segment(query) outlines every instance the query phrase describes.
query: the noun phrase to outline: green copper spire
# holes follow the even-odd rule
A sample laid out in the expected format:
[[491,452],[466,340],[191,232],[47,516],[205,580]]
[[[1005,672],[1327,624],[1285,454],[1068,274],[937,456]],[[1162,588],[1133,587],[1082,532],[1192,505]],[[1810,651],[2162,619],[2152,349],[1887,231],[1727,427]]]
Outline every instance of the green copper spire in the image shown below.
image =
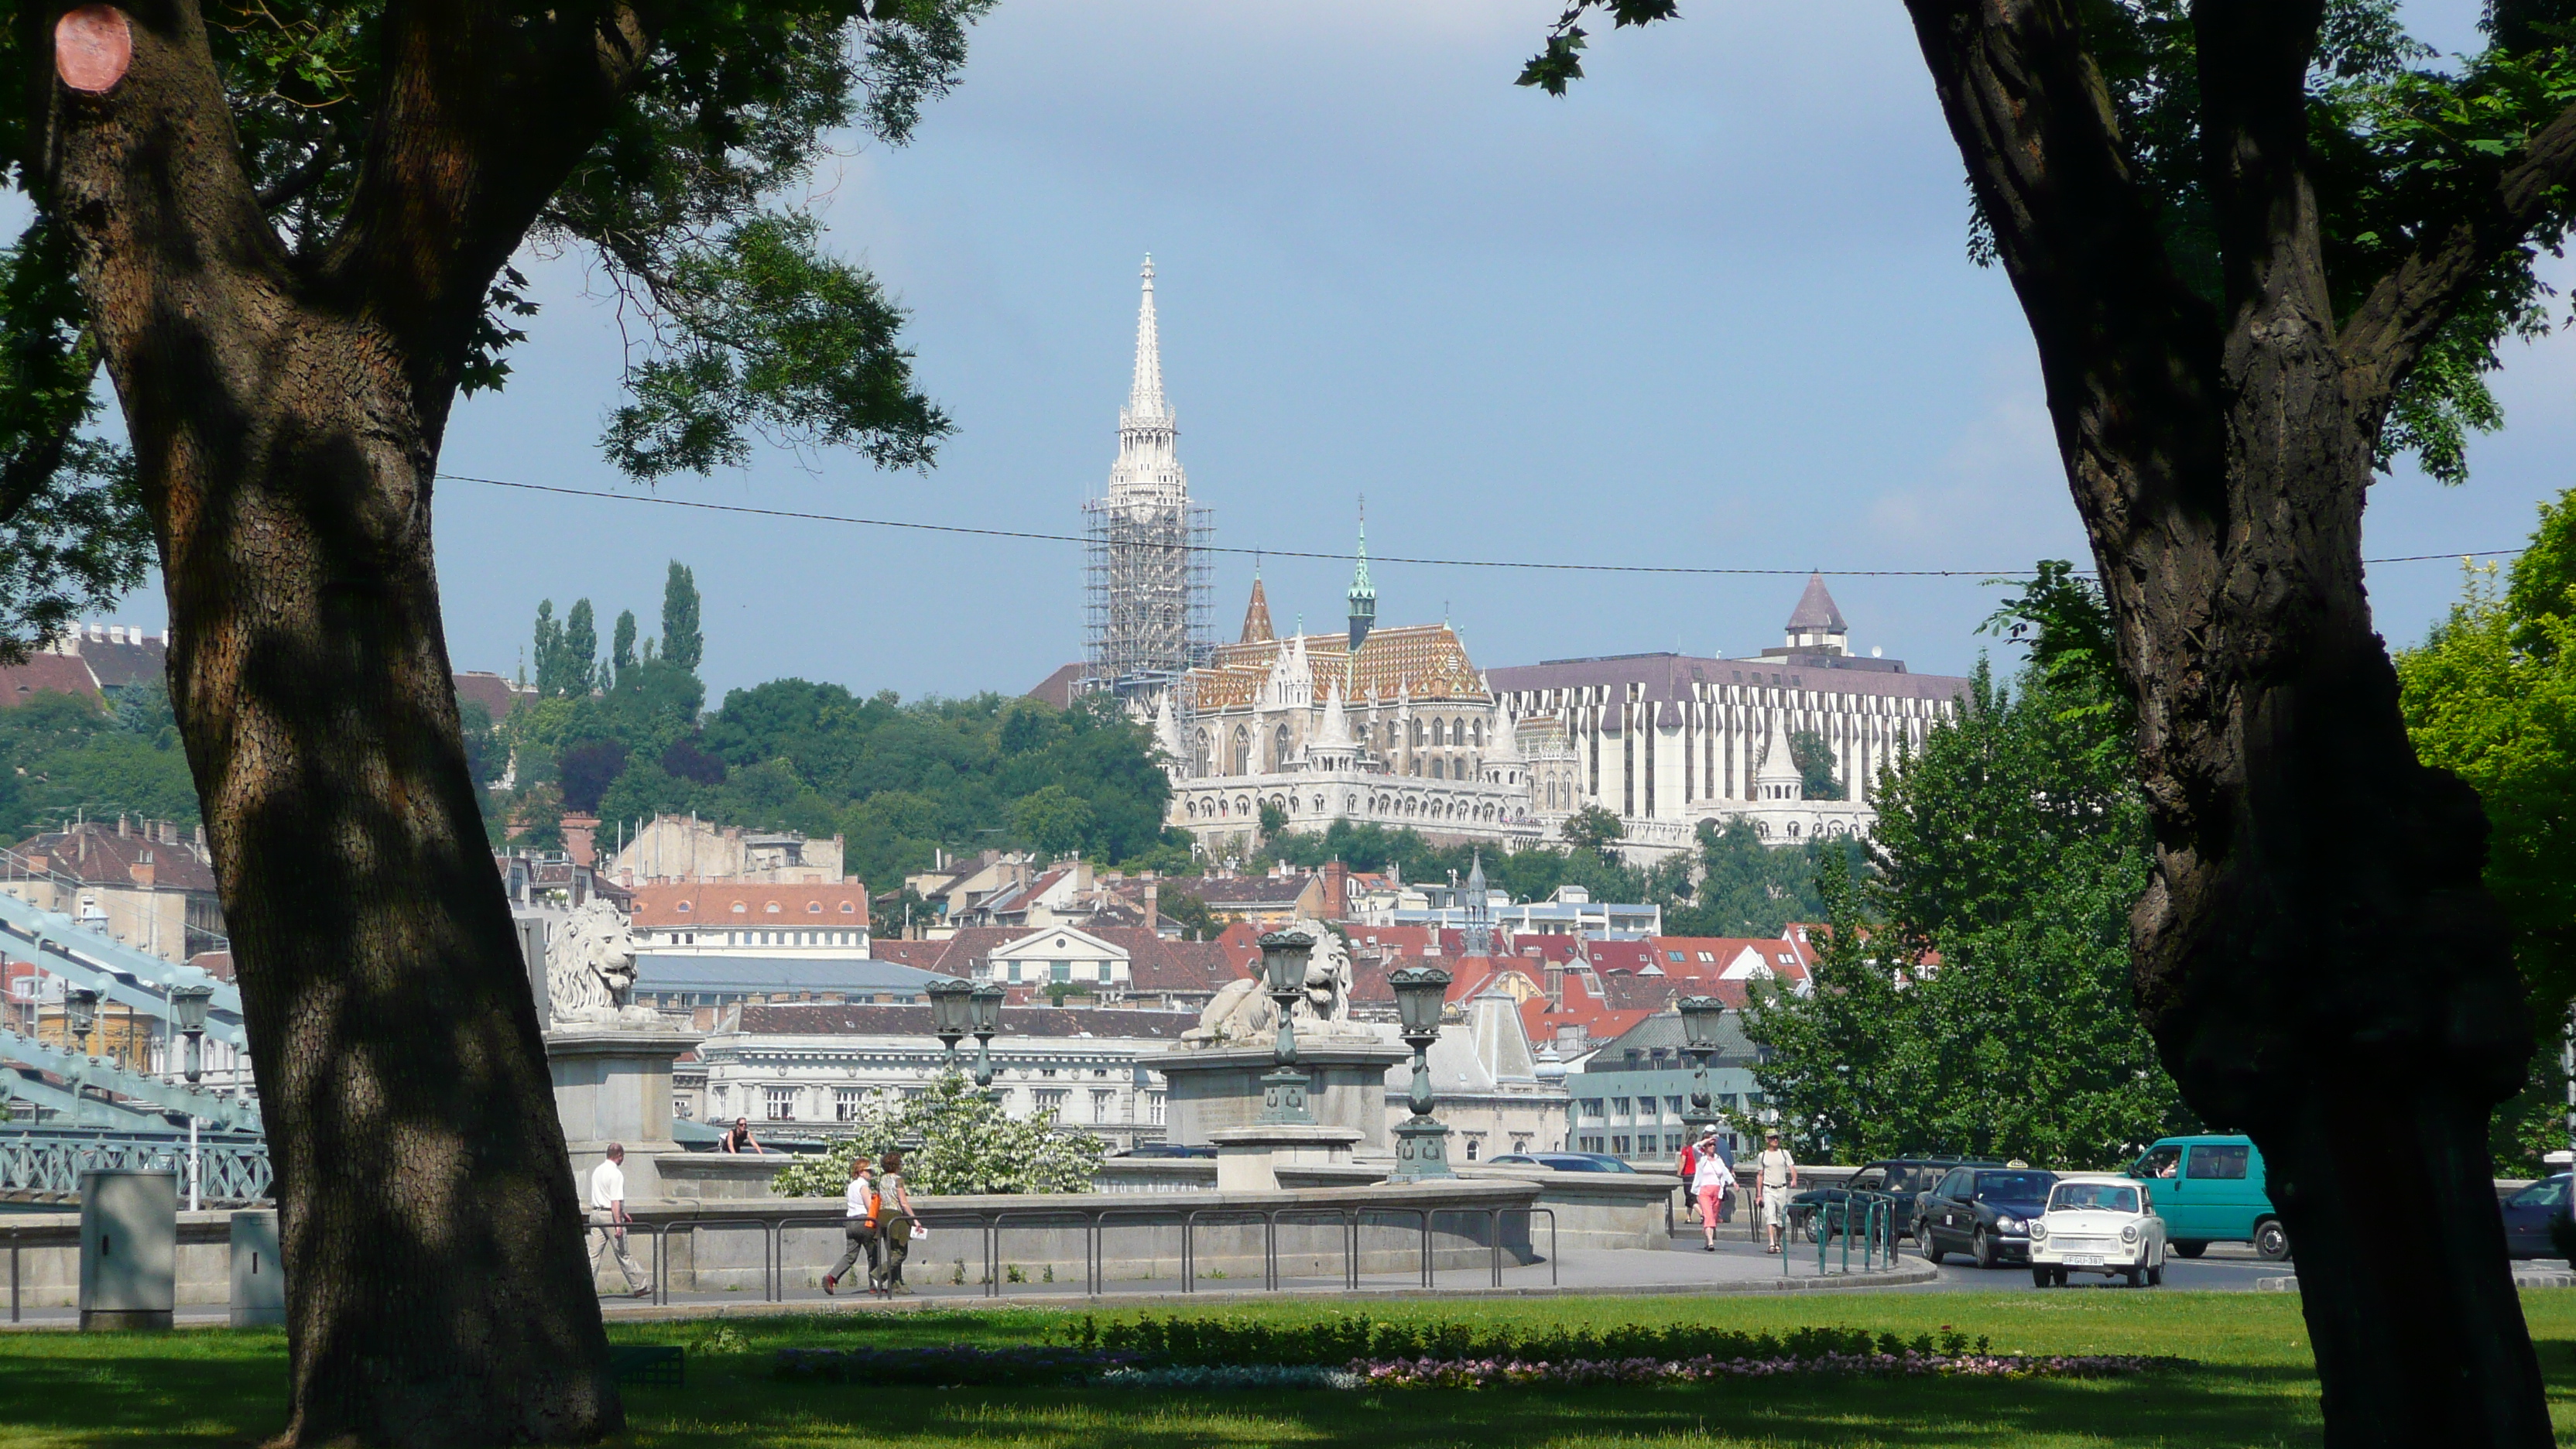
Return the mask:
[[1365,539],[1365,497],[1361,501],[1356,565],[1353,582],[1348,592],[1348,650],[1356,655],[1374,624],[1376,609],[1376,591],[1370,578]]

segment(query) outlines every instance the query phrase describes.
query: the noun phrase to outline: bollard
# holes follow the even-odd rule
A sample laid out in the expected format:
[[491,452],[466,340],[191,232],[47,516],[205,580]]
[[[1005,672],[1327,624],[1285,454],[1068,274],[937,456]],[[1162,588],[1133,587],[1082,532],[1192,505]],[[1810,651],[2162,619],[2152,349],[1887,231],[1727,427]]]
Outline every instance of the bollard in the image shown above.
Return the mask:
[[273,1210],[243,1210],[230,1215],[230,1325],[236,1327],[283,1325],[286,1320],[283,1273],[279,1255],[278,1214]]
[[177,1173],[169,1170],[94,1169],[80,1174],[81,1222],[78,1306],[80,1330],[167,1329],[172,1326],[175,1304]]

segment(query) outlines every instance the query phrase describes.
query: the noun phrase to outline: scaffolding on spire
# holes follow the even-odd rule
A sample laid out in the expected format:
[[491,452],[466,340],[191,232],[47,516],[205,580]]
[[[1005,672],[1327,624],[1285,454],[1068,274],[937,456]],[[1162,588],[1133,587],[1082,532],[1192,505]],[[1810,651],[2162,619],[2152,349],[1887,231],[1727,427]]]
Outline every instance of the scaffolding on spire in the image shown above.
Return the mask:
[[1209,569],[1206,558],[1213,531],[1212,510],[1190,500],[1184,471],[1176,458],[1177,418],[1163,391],[1153,265],[1149,255],[1143,266],[1132,395],[1119,416],[1119,451],[1105,495],[1086,502],[1086,670],[1081,689],[1115,691],[1123,697],[1169,696],[1183,732],[1191,727],[1186,671],[1207,658]]

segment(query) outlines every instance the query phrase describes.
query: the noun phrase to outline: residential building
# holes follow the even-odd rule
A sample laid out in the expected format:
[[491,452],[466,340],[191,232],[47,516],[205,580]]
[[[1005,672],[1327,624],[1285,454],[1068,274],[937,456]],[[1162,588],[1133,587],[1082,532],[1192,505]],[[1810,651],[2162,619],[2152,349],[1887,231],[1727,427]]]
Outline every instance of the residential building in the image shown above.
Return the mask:
[[66,913],[84,926],[174,963],[224,944],[222,910],[201,827],[119,817],[111,824],[102,820],[68,821],[63,829],[37,834],[0,856],[0,889],[43,909]]
[[768,958],[865,960],[871,956],[869,903],[865,886],[836,879],[832,882],[787,884],[689,881],[639,885],[632,892],[630,928],[640,949],[662,954],[753,954]]
[[[1564,1078],[1570,1113],[1567,1128],[1575,1151],[1609,1153],[1640,1167],[1669,1167],[1686,1144],[1689,1130],[1684,1122],[1693,1094],[1700,1090],[1698,1070],[1682,1053],[1683,1029],[1678,1012],[1659,1010],[1600,1047]],[[1761,1059],[1760,1049],[1744,1037],[1740,1012],[1730,1009],[1721,1017],[1718,1052],[1708,1060],[1707,1087],[1731,1153],[1747,1150],[1746,1125],[1769,1117],[1754,1070]]]
[[[675,1072],[675,1109],[682,1115],[722,1123],[738,1116],[800,1133],[829,1133],[877,1108],[928,1089],[952,1059],[935,1035],[928,1005],[745,1005],[697,1048],[696,1061]],[[1006,1007],[991,1049],[995,1084],[1005,1111],[1015,1119],[1050,1110],[1060,1125],[1096,1132],[1122,1147],[1163,1137],[1165,1089],[1160,1075],[1144,1066],[1197,1024],[1196,1012]],[[961,1045],[962,1064],[971,1067],[977,1044],[970,1038]]]
[[601,843],[614,847],[606,873],[626,885],[680,882],[794,885],[855,883],[844,871],[844,839],[837,834],[824,841],[790,831],[760,831],[712,824],[694,816],[658,815],[645,822],[615,822],[595,827],[609,834]]
[[1300,920],[1340,919],[1342,902],[1332,886],[1343,876],[1337,864],[1324,871],[1306,872],[1281,868],[1268,874],[1246,876],[1215,874],[1196,877],[1168,877],[1159,882],[1159,899],[1165,903],[1186,895],[1198,899],[1215,919],[1228,923],[1243,922],[1269,928]]
[[1037,1000],[1050,996],[1080,996],[1101,1005],[1170,1009],[1201,1008],[1225,985],[1258,969],[1257,930],[1238,924],[1212,942],[1170,940],[1141,927],[1043,928],[967,927],[936,940],[876,942],[876,956],[939,974],[1002,982],[1017,1000]]
[[704,1030],[713,1028],[729,1009],[743,1005],[814,1002],[908,1004],[924,1002],[926,989],[938,976],[912,967],[878,960],[741,953],[643,951],[637,954],[631,999]]

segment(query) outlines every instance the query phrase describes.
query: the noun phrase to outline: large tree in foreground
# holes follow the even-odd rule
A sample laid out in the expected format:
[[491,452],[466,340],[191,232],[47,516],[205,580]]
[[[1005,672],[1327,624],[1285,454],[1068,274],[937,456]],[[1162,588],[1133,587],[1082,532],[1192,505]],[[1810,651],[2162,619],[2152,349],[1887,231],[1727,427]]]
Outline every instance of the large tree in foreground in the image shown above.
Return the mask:
[[[1907,7],[1972,189],[1981,245],[2005,268],[2032,329],[2063,463],[2103,581],[2137,717],[2137,755],[2154,843],[2152,872],[2130,918],[2133,991],[2164,1061],[2197,1114],[2254,1135],[2294,1241],[2331,1445],[2549,1444],[2551,1424],[2506,1259],[2486,1154],[2489,1111],[2521,1085],[2533,1042],[2501,912],[2481,881],[2489,831],[2474,791],[2409,748],[2390,659],[2371,625],[2359,545],[2373,469],[2401,449],[2456,475],[2460,430],[2495,420],[2478,378],[2500,337],[2537,320],[2531,254],[2563,235],[2576,163],[2576,76],[2565,0],[2494,0],[2485,52],[2443,69],[2396,31],[2385,0],[1911,0]],[[1669,18],[1674,0],[1576,0],[1523,79],[1558,90],[1579,71],[1580,22],[1596,7],[1627,24]],[[2401,1250],[2388,1237],[2392,1189],[2419,1226]]]
[[[500,383],[526,302],[510,260],[525,245],[589,248],[635,326],[628,401],[611,418],[602,444],[635,476],[741,460],[746,431],[859,447],[882,464],[922,464],[947,423],[910,385],[894,310],[867,276],[822,254],[810,219],[762,209],[848,123],[897,139],[963,60],[963,26],[988,0],[567,0],[144,0],[74,8],[14,0],[1,41],[27,104],[0,122],[37,221],[8,256],[6,367],[0,370],[0,547],[96,525],[106,542],[13,586],[71,596],[126,567],[110,525],[147,527],[167,582],[172,699],[200,793],[238,964],[277,1176],[289,1295],[290,1441],[458,1444],[595,1439],[621,1422],[535,1018],[460,740],[431,552],[431,483],[457,391]],[[101,364],[125,415],[131,470],[82,432]],[[0,623],[42,628],[42,608],[0,607]]]

